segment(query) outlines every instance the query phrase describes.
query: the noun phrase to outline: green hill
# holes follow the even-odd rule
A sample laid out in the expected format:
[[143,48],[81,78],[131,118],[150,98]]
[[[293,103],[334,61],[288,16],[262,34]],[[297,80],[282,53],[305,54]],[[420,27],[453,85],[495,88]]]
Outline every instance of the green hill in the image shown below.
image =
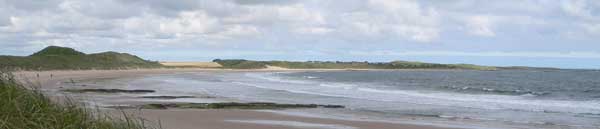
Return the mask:
[[72,56],[77,55],[81,56],[85,55],[85,53],[77,51],[74,49],[66,47],[53,46],[49,46],[29,56]]
[[133,55],[125,53],[107,52],[92,54],[86,54],[70,48],[54,46],[50,46],[29,56],[0,56],[0,66],[1,68],[17,70],[63,70],[96,69],[122,69],[145,68],[156,68],[163,66],[157,62],[149,61]]
[[224,60],[218,59],[213,60],[213,62],[219,63],[223,68],[236,69],[256,69],[267,68],[265,63],[258,61],[254,61],[239,59]]
[[240,69],[255,69],[266,68],[267,65],[280,67],[292,69],[461,69],[484,70],[496,70],[496,67],[485,66],[481,66],[469,64],[444,64],[432,63],[414,62],[404,61],[382,62],[378,62],[374,63],[370,62],[356,62],[324,61],[309,61],[305,62],[283,61],[260,61],[242,60],[236,59],[226,60],[216,59],[212,61],[221,64],[223,68]]

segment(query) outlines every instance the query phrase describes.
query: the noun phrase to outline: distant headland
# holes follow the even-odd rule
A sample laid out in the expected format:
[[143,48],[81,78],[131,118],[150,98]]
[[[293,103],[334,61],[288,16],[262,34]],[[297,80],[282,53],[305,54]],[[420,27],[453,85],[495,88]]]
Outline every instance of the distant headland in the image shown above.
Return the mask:
[[14,70],[88,70],[97,69],[101,70],[118,69],[141,69],[164,68],[201,68],[224,69],[267,69],[271,68],[280,69],[453,69],[476,70],[520,69],[531,69],[531,67],[504,67],[484,66],[469,64],[448,64],[402,61],[381,62],[353,61],[349,62],[337,61],[259,61],[239,59],[215,59],[211,62],[162,62],[146,60],[134,55],[126,53],[110,52],[87,54],[76,50],[72,48],[55,46],[49,46],[29,56],[0,56],[0,68]]

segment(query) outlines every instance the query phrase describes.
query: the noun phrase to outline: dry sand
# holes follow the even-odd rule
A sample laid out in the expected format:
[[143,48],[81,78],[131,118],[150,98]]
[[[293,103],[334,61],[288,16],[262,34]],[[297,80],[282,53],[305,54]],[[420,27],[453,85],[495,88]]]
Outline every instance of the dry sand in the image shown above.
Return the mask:
[[[167,110],[153,110],[129,111],[134,113],[145,119],[156,122],[160,121],[161,124],[164,129],[300,129],[304,128],[317,129],[442,129],[442,127],[381,122],[365,121],[346,120],[293,116],[267,112],[248,110],[211,110],[189,109],[171,109]],[[144,70],[99,70],[77,71],[44,71],[40,72],[34,71],[26,71],[14,73],[21,80],[30,80],[28,82],[39,83],[42,89],[56,89],[62,86],[61,82],[66,82],[72,80],[76,81],[80,80],[113,78],[132,77],[154,74],[167,74],[181,72],[205,72],[209,71],[216,72],[230,72],[236,70],[206,69],[146,69]]]

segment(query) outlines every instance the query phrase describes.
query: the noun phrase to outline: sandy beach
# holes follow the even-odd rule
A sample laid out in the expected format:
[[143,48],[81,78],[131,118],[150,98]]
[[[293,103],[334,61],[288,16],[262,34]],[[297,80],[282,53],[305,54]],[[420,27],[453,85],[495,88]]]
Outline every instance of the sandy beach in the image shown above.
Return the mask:
[[[393,123],[374,121],[343,120],[339,119],[321,118],[299,116],[285,115],[276,113],[250,110],[231,110],[185,109],[150,110],[145,109],[140,111],[134,110],[126,110],[137,115],[156,124],[159,120],[161,126],[166,129],[263,129],[284,129],[313,128],[317,129],[321,128],[328,129],[441,129],[445,127],[439,127],[423,125],[417,125]],[[170,74],[182,72],[227,72],[244,71],[241,70],[203,69],[145,69],[141,70],[98,70],[76,71],[25,71],[14,73],[21,81],[27,81],[36,84],[40,84],[40,89],[59,89],[63,87],[63,82],[99,79],[107,79],[122,78],[142,76],[157,74]],[[279,71],[285,69],[275,69]]]
[[336,1],[302,0],[77,0],[2,0],[0,7],[0,129],[220,129],[446,129],[450,128],[471,129],[600,129],[600,19],[600,0],[511,0],[368,0]]

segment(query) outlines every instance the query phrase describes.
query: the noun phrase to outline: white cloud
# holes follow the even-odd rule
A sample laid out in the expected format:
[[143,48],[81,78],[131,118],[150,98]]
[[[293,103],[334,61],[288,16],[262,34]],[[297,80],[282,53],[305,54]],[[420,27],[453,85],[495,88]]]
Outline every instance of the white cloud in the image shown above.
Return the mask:
[[[568,45],[576,37],[579,44],[591,44],[598,39],[600,32],[598,13],[600,9],[600,2],[589,0],[566,0],[559,2],[544,0],[535,0],[525,1],[519,0],[485,1],[464,0],[450,1],[424,0],[350,0],[340,1],[332,0],[282,1],[242,1],[234,0],[212,1],[183,0],[173,1],[151,0],[105,0],[97,1],[67,0],[29,1],[10,0],[0,2],[0,50],[15,50],[26,46],[38,48],[48,44],[72,46],[87,49],[109,49],[117,45],[139,49],[154,48],[177,49],[177,47],[194,48],[208,48],[220,45],[224,50],[227,46],[258,50],[276,48],[313,49],[323,47],[330,49],[375,49],[382,47],[398,49],[435,49],[469,50],[473,44],[481,42],[496,46],[502,46],[501,50],[519,49],[520,46],[512,46],[505,42],[523,41],[541,50],[583,49],[588,50],[600,46],[572,47]],[[485,38],[474,41],[471,35],[495,38]],[[424,45],[419,42],[430,42]]]
[[3,8],[2,7],[0,4],[0,27],[6,26],[10,25],[10,14],[9,14],[7,9]]
[[289,6],[284,6],[276,7],[275,10],[280,19],[285,21],[286,20],[297,22],[303,22],[311,24],[326,24],[326,22],[322,15],[318,12],[315,12],[307,10],[302,4],[297,4]]
[[309,27],[305,28],[299,28],[295,29],[296,33],[305,34],[311,34],[322,35],[327,34],[333,31],[334,31],[334,29],[322,27]]
[[400,51],[402,52],[394,51],[353,51],[349,53],[352,55],[365,56],[452,56],[475,57],[531,57],[536,58],[540,57],[545,58],[592,58],[596,59],[600,58],[600,52],[583,51],[571,52],[554,52],[532,51],[516,51],[512,52],[496,51],[473,52],[453,51]]
[[467,19],[467,26],[466,24],[469,33],[473,35],[488,37],[492,37],[496,35],[493,29],[494,25],[494,22],[492,18],[488,16],[472,16]]
[[69,0],[71,1],[66,1],[60,4],[59,8],[69,12],[80,13],[87,16],[108,19],[112,19],[127,18],[140,15],[144,9],[139,6],[135,6],[125,5],[115,0],[100,0],[96,1],[76,0]]
[[[437,38],[439,34],[439,18],[438,14],[436,10],[432,8],[422,8],[420,4],[415,1],[411,0],[402,0],[398,1],[390,0],[370,0],[369,3],[372,9],[376,10],[383,7],[384,11],[385,12],[382,17],[392,17],[390,18],[383,18],[389,24],[380,26],[380,27],[385,28],[391,28],[393,32],[401,36],[406,37],[410,39],[423,42],[427,42],[433,40]],[[367,15],[376,15],[381,12],[372,12]]]
[[582,23],[580,27],[584,29],[584,32],[582,33],[584,33],[591,36],[600,36],[600,23]]
[[193,12],[181,12],[178,17],[170,19],[164,21],[159,24],[160,30],[162,33],[181,34],[203,34],[212,31],[220,26],[218,19],[210,16],[205,13],[206,12],[200,11],[195,11]]
[[379,39],[388,39],[392,38],[401,40],[405,40],[421,42],[429,42],[437,39],[441,30],[440,31],[439,22],[440,18],[436,10],[432,8],[424,8],[415,1],[409,0],[392,1],[382,0],[372,0],[367,3],[367,8],[346,13],[341,16],[341,22],[338,28],[346,37]]
[[573,16],[591,19],[593,16],[590,9],[589,10],[588,2],[585,0],[563,0],[562,3],[562,7],[564,11],[568,14]]
[[254,26],[244,25],[228,25],[230,26],[226,26],[224,31],[221,31],[217,33],[208,35],[210,37],[208,38],[217,39],[221,39],[219,40],[228,39],[242,38],[255,37],[259,37],[261,34],[260,29]]

